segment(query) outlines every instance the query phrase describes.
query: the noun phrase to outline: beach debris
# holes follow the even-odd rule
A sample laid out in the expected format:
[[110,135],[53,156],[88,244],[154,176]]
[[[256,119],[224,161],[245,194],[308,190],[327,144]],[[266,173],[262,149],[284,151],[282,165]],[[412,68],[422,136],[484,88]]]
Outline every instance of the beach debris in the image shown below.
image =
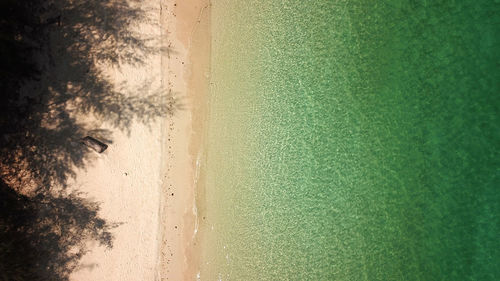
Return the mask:
[[95,151],[99,153],[101,153],[105,151],[107,148],[109,146],[100,141],[92,137],[88,136],[85,137],[81,139],[81,143],[82,143],[89,147]]

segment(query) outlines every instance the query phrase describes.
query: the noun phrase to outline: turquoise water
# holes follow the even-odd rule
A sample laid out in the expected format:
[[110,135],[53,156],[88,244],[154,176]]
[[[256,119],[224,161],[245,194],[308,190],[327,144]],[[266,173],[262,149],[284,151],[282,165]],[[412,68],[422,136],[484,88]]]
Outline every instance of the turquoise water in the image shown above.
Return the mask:
[[306,1],[281,0],[242,1],[214,0],[212,8],[212,61],[210,110],[202,173],[205,195],[202,201],[200,233],[205,237],[200,276],[202,280],[500,280],[500,27],[500,3],[496,1]]

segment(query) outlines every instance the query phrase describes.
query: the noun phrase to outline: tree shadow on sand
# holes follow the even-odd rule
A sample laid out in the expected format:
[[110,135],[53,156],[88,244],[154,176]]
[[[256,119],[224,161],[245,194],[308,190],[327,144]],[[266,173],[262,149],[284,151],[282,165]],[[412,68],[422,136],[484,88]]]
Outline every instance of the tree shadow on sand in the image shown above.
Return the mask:
[[146,81],[138,88],[132,89],[126,85],[114,85],[107,76],[100,70],[99,65],[143,64],[146,56],[168,51],[159,47],[160,38],[150,38],[132,31],[132,23],[139,22],[145,18],[147,12],[124,1],[76,1],[60,0],[46,4],[32,17],[41,19],[39,24],[33,23],[29,26],[19,22],[22,35],[15,34],[13,37],[23,38],[18,44],[24,41],[39,42],[36,48],[32,48],[30,55],[40,62],[36,71],[32,71],[31,77],[25,77],[26,85],[6,106],[1,123],[4,135],[0,140],[2,147],[2,176],[8,184],[16,183],[24,187],[29,185],[44,188],[56,184],[64,185],[69,177],[74,176],[73,167],[82,168],[90,155],[89,151],[76,144],[81,137],[92,133],[107,143],[112,142],[110,130],[86,126],[74,118],[79,114],[90,114],[115,128],[128,132],[132,121],[138,121],[148,125],[153,119],[172,114],[181,107],[174,95],[161,86],[155,89],[149,87],[151,81]]
[[93,240],[106,247],[111,248],[113,240],[111,230],[118,225],[109,223],[98,216],[99,208],[97,204],[81,197],[77,194],[61,197],[40,194],[33,197],[27,197],[16,192],[2,181],[0,187],[0,280],[67,280],[71,272],[79,266],[79,260],[87,251],[86,242]]
[[[103,70],[101,66],[116,67],[123,65],[141,66],[149,56],[172,51],[161,47],[161,38],[135,32],[133,24],[153,18],[148,16],[149,11],[142,9],[139,1],[90,0],[86,1],[55,0],[51,1],[29,0],[24,1],[0,0],[0,68],[2,93],[0,107],[0,143],[1,211],[0,226],[2,233],[0,248],[0,272],[13,273],[12,277],[0,274],[4,280],[66,280],[86,250],[81,241],[96,240],[110,248],[112,244],[111,229],[116,226],[98,218],[98,206],[76,194],[64,196],[68,179],[75,176],[75,170],[83,167],[93,159],[95,153],[78,142],[83,136],[91,135],[109,144],[113,143],[110,127],[128,133],[133,122],[149,124],[158,118],[171,116],[183,108],[175,95],[159,83],[147,81],[137,88],[131,88],[127,85],[116,85]],[[92,116],[99,123],[89,124],[77,118],[86,115]],[[12,256],[20,245],[24,245],[20,254]]]

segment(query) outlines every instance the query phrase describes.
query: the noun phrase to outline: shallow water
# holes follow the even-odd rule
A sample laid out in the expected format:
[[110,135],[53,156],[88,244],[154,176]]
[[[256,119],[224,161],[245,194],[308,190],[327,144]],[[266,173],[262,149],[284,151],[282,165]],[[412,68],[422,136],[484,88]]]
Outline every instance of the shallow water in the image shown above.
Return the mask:
[[500,3],[492,1],[387,1],[313,1],[242,1],[214,0],[212,8],[212,64],[209,124],[202,166],[204,193],[200,233],[205,236],[200,277],[206,280],[500,280],[500,195],[500,91],[499,52]]

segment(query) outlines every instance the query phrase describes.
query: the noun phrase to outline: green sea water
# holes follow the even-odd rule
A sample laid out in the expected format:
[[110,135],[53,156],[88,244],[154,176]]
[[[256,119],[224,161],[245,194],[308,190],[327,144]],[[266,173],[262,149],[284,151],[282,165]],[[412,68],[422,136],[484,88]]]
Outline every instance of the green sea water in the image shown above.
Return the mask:
[[500,1],[378,1],[212,0],[212,49],[209,112],[205,146],[201,160],[202,197],[198,197],[202,248],[200,280],[500,280]]

